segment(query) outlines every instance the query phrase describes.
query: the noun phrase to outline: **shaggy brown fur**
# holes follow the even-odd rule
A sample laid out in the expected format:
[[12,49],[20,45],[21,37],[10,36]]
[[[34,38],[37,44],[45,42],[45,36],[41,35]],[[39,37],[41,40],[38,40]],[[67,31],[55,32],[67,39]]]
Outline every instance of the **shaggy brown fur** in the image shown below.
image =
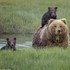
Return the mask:
[[35,34],[33,40],[33,47],[44,47],[48,45],[49,46],[50,46],[54,45],[66,48],[68,45],[68,39],[69,33],[68,32],[68,28],[66,24],[66,20],[65,19],[61,19],[57,20],[56,18],[56,20],[52,19],[50,19],[48,23],[48,25],[46,25],[42,28],[39,28]]

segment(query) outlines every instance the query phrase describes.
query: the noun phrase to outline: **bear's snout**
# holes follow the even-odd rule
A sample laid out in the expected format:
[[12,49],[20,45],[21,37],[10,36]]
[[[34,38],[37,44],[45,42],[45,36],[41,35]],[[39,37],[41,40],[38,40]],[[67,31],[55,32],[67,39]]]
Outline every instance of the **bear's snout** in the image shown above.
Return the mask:
[[61,31],[62,30],[58,30],[59,34]]
[[61,34],[62,32],[63,31],[59,28],[56,28],[55,33],[56,34]]
[[12,46],[14,46],[14,44],[9,45]]

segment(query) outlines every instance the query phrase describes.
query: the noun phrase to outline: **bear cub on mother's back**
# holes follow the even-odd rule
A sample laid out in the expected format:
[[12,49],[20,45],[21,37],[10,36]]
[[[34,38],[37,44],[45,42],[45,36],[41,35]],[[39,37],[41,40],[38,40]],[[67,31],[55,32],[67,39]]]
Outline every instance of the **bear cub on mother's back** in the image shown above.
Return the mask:
[[51,19],[56,19],[57,17],[56,13],[57,9],[57,7],[48,7],[48,11],[42,16],[41,28],[42,27],[46,24],[48,24],[48,21]]

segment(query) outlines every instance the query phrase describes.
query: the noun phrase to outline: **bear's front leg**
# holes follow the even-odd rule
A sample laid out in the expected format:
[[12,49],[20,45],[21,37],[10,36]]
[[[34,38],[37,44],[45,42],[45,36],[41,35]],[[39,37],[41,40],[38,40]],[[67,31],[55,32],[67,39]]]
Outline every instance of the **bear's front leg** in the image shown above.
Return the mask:
[[65,38],[62,44],[61,42],[61,46],[64,48],[67,48],[68,46],[68,37],[66,40]]

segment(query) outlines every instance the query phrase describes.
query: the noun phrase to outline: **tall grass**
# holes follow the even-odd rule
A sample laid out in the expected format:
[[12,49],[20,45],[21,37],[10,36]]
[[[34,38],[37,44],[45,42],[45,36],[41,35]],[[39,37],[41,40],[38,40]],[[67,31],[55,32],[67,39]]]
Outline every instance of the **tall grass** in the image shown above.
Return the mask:
[[8,50],[4,51],[0,51],[0,70],[6,69],[7,70],[70,70],[70,53],[69,55],[70,51],[70,48],[65,49],[61,48],[53,48],[39,49],[27,48],[23,48],[21,49],[17,49],[17,51],[13,51],[15,52]]
[[48,6],[57,6],[58,8],[58,13],[57,11],[58,17],[59,18],[63,18],[63,17],[67,18],[68,24],[70,26],[69,22],[70,22],[69,18],[70,19],[69,15],[70,13],[69,7],[70,9],[70,1],[68,0],[69,1],[65,0],[53,0],[55,1],[51,0],[0,0],[0,33],[33,33],[41,24],[41,18],[43,14],[47,11]]

